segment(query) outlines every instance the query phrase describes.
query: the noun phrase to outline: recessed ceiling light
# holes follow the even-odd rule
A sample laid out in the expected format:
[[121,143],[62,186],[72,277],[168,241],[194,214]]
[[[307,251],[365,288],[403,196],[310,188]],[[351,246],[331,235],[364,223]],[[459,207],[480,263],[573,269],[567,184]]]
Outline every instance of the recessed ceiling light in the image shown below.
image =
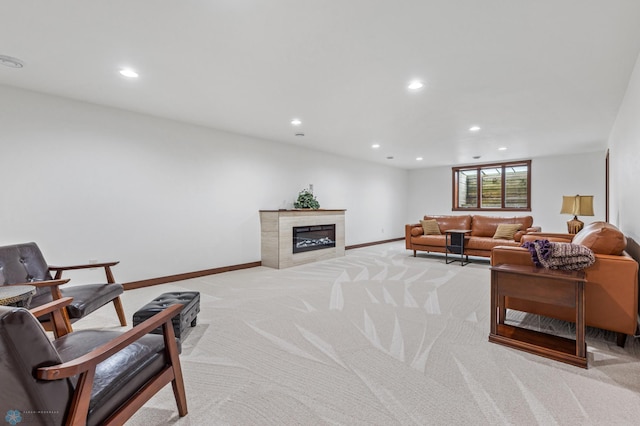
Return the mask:
[[301,124],[302,123],[300,119],[293,119],[291,122],[292,125],[297,126]]
[[476,132],[482,129],[478,126],[473,126],[469,128],[469,131],[474,132]]
[[20,59],[4,55],[0,55],[0,64],[1,64],[8,67],[15,68],[23,68],[24,64]]
[[482,157],[480,155],[476,155],[471,158],[475,159],[479,159]]
[[386,159],[391,160],[395,158],[392,156],[387,156]]
[[418,161],[422,161],[423,159],[423,157],[417,157],[416,160]]
[[300,132],[296,133],[295,132],[295,136],[302,137],[304,136],[304,133]]
[[499,151],[503,151],[507,150],[507,147],[499,147],[498,149]]
[[371,147],[374,149],[376,149],[380,148],[380,144],[373,144]]
[[413,81],[408,84],[408,89],[413,90],[418,90],[424,87],[424,83],[420,81],[416,80]]
[[120,70],[120,74],[123,76],[130,78],[135,78],[139,77],[139,74],[135,71],[131,69],[127,68],[125,68]]

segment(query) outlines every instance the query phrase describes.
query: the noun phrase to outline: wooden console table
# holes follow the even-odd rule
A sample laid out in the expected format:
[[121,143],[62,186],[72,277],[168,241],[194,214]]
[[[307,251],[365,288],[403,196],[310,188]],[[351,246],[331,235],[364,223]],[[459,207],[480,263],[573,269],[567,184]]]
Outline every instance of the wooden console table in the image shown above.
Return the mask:
[[[531,266],[501,264],[491,267],[491,326],[489,341],[587,369],[587,355],[585,339],[585,314],[584,286],[586,281],[583,271],[552,270]],[[506,314],[505,297],[510,297],[553,305],[574,308],[576,313],[576,336],[575,340],[509,325],[504,323]]]

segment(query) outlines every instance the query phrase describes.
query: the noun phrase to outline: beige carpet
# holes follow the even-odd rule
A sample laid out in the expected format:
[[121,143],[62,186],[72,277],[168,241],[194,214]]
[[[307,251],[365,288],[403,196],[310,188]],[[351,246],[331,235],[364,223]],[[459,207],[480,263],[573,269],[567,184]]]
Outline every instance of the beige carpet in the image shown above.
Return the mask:
[[[640,424],[640,343],[629,337],[625,350],[616,346],[613,334],[591,329],[587,333],[590,369],[586,370],[489,343],[489,266],[486,259],[461,267],[457,264],[445,265],[443,257],[422,255],[414,259],[400,242],[352,250],[343,258],[282,270],[255,268],[126,292],[123,300],[129,319],[134,311],[160,293],[168,291],[191,290],[201,291],[201,310],[197,325],[185,340],[181,357],[186,383],[189,415],[179,419],[169,386],[152,399],[128,424],[135,425],[413,425],[439,424],[587,425]],[[511,312],[513,319],[563,334],[571,334],[571,324]],[[106,307],[76,324],[76,328],[118,325],[112,307]]]

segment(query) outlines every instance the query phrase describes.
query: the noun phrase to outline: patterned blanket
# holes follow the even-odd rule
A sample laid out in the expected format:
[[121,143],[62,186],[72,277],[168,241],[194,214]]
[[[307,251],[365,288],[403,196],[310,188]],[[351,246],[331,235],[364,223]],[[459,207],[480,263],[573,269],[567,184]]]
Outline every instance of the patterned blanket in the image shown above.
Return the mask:
[[526,242],[521,246],[528,249],[531,254],[533,262],[538,266],[542,266],[548,269],[553,269],[576,270],[587,268],[595,262],[595,258],[592,250],[585,246],[577,244],[552,242],[545,240],[536,240],[532,242]]

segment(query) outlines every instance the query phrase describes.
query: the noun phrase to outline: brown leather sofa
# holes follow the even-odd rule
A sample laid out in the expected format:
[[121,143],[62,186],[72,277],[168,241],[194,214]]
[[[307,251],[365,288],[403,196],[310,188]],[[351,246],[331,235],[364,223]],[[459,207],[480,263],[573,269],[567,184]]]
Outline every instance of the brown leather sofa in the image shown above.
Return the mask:
[[[558,233],[530,233],[522,238],[522,242],[543,239],[556,242],[570,242],[587,246],[593,251],[596,259],[594,264],[584,270],[587,282],[585,286],[585,313],[586,325],[616,332],[618,346],[624,346],[626,335],[636,334],[638,311],[638,263],[625,252],[626,238],[615,226],[602,222],[595,222],[586,226],[575,235]],[[573,322],[576,318],[573,309],[547,305],[540,303],[511,298],[506,298],[505,304],[507,308],[536,314]],[[496,246],[491,252],[491,265],[503,264],[533,265],[530,252],[522,247]]]
[[[465,254],[475,256],[490,257],[492,249],[498,245],[505,245],[520,246],[522,236],[530,232],[540,231],[541,227],[533,227],[533,216],[513,217],[497,217],[477,215],[453,215],[449,216],[424,216],[424,220],[436,220],[442,235],[425,235],[422,223],[405,225],[405,237],[406,249],[413,250],[415,258],[417,251],[445,253],[445,231],[456,229],[467,229],[471,230],[465,239]],[[494,238],[499,224],[519,224],[519,229],[511,240]]]

